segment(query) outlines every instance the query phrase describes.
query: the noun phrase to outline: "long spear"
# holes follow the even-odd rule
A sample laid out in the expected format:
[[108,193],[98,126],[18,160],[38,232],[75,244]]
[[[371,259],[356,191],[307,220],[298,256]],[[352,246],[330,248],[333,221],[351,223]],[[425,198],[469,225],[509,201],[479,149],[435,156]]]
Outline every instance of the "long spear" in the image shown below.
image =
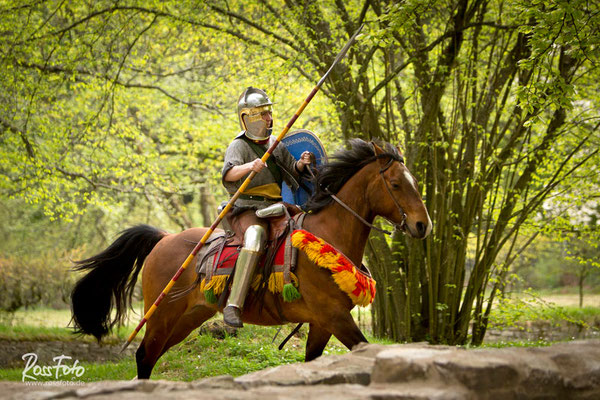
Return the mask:
[[[226,205],[213,223],[195,247],[152,305],[148,310],[136,328],[130,335],[126,342],[121,349],[121,352],[125,350],[148,320],[153,314],[161,302],[167,295],[179,277],[185,270],[222,220],[231,209],[233,205],[250,183],[257,173],[252,171]],[[346,54],[349,49],[362,29],[364,24],[361,25],[348,41],[336,57],[329,69],[321,78],[278,136],[275,141],[269,148],[266,153],[262,156],[261,160],[265,163],[311,100],[312,100],[332,70]]]

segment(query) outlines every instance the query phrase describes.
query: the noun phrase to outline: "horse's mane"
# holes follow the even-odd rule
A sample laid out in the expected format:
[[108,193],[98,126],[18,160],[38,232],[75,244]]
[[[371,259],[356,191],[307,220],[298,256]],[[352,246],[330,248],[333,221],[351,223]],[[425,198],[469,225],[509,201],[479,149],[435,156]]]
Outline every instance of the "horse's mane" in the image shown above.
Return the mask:
[[[336,194],[347,181],[355,174],[366,165],[376,160],[379,157],[375,155],[373,145],[360,139],[353,139],[348,142],[349,148],[339,150],[330,158],[329,162],[324,164],[319,167],[314,184],[314,192],[307,202],[304,207],[305,211],[312,212],[317,212],[332,202],[331,193]],[[383,148],[385,152],[381,157],[388,156],[398,161],[402,161],[402,158],[395,147],[386,142],[377,142],[377,145]]]

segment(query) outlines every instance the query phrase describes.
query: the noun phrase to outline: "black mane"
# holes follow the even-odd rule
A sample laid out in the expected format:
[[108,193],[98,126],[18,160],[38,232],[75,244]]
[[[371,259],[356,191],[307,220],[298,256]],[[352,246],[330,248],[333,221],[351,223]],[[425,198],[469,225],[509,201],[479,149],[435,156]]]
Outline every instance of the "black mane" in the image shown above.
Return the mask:
[[[304,210],[308,212],[316,212],[328,205],[334,200],[330,197],[330,193],[336,194],[347,181],[355,174],[366,165],[374,161],[378,158],[375,154],[372,144],[359,139],[353,139],[349,141],[350,148],[338,150],[330,159],[328,163],[321,165],[318,169],[317,177],[314,183],[314,192],[305,205]],[[402,161],[402,158],[395,147],[386,142],[377,144],[385,150],[384,156],[388,156],[398,161]]]

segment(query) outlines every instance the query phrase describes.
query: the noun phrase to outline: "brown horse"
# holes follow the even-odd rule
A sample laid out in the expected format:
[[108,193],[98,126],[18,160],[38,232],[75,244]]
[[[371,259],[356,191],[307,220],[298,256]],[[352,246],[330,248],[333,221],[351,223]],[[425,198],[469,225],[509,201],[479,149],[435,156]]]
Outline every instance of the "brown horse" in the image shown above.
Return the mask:
[[[350,142],[351,149],[338,152],[320,171],[315,193],[306,206],[312,211],[305,218],[303,228],[328,242],[342,252],[356,265],[360,265],[370,228],[365,222],[371,223],[377,215],[383,216],[415,238],[424,238],[430,233],[432,224],[419,192],[415,178],[410,174],[397,150],[388,144],[382,147],[356,139]],[[95,335],[98,340],[124,319],[139,271],[146,260],[141,282],[146,312],[205,232],[207,228],[192,228],[177,234],[168,234],[144,224],[124,231],[118,239],[102,253],[78,263],[78,270],[90,270],[76,285],[72,294],[73,319],[78,332]],[[366,340],[351,316],[352,303],[348,295],[341,291],[332,278],[330,272],[313,264],[303,252],[299,252],[296,274],[301,299],[284,304],[278,296],[267,291],[261,303],[252,300],[252,291],[243,312],[243,322],[262,325],[277,325],[289,322],[309,322],[309,330],[304,360],[309,361],[321,355],[331,336],[335,336],[350,349],[355,345]],[[207,304],[202,291],[195,290],[183,297],[166,299],[147,322],[145,334],[136,354],[138,378],[149,378],[153,368],[160,356],[221,309],[215,304]],[[174,288],[185,289],[194,283],[197,275],[192,267],[182,274]],[[337,202],[332,201],[331,192],[353,210],[364,222]],[[112,306],[116,307],[116,313],[111,317]]]

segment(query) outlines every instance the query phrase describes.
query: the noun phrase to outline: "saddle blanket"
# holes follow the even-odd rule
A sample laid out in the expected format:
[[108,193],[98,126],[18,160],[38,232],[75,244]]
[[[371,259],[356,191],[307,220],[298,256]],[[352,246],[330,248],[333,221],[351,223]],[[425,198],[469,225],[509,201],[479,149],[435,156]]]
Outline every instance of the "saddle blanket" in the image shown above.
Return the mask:
[[[341,252],[323,240],[304,230],[299,229],[294,231],[278,244],[275,249],[266,252],[260,261],[251,286],[255,291],[267,285],[269,291],[273,293],[281,293],[284,300],[289,302],[301,298],[298,289],[298,279],[292,271],[296,269],[297,249],[302,250],[315,265],[330,271],[333,279],[339,288],[346,293],[355,305],[366,306],[373,302],[376,292],[376,283],[369,271],[364,265],[358,267]],[[223,233],[214,238],[209,240],[207,248],[203,248],[198,255],[197,271],[201,280],[200,285],[208,302],[216,303],[220,294],[224,292],[230,276],[234,269],[235,263],[239,254],[240,247],[227,245],[227,236]],[[264,279],[265,270],[270,271],[268,279]],[[272,268],[269,268],[269,259],[273,259]]]
[[[291,235],[286,235],[281,240],[272,242],[263,254],[259,262],[251,284],[251,289],[255,291],[266,285],[271,293],[281,293],[285,301],[292,301],[300,297],[297,290],[298,282],[296,275],[292,272],[295,267],[295,262],[297,250],[291,246]],[[200,281],[200,290],[204,291],[206,300],[210,303],[216,302],[225,289],[230,276],[234,270],[241,246],[227,244],[228,237],[223,233],[211,239],[205,251],[200,251],[198,255],[197,268]],[[265,273],[269,274],[268,279],[264,279]]]

